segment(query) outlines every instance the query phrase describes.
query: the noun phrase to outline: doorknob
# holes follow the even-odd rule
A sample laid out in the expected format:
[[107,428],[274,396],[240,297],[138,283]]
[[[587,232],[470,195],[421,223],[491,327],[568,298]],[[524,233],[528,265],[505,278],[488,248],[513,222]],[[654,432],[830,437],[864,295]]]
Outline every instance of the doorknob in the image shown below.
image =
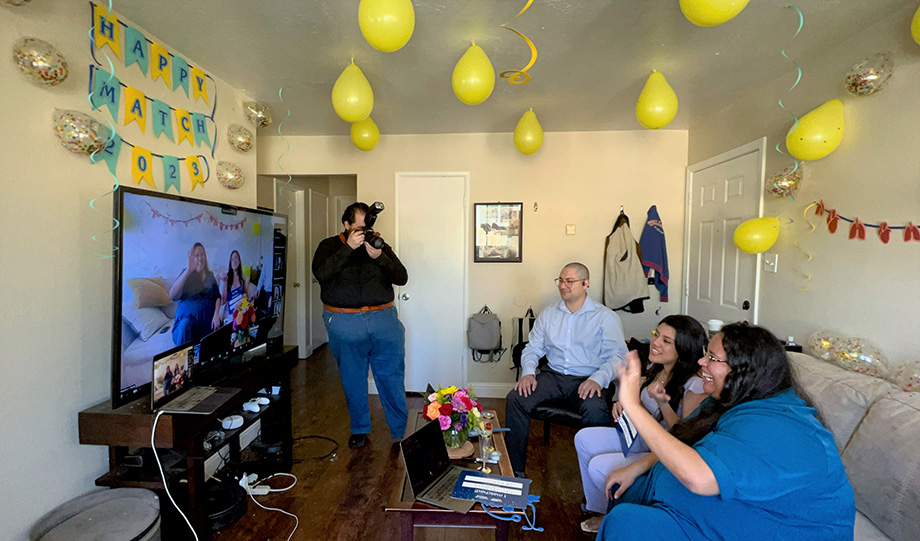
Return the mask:
[[409,295],[405,293],[404,292],[401,296],[401,299],[404,300],[409,300]]
[[749,310],[750,308],[750,303],[748,300],[744,300],[742,304],[742,309],[745,310]]
[[292,287],[300,287],[300,283],[298,282],[294,282],[292,285]]

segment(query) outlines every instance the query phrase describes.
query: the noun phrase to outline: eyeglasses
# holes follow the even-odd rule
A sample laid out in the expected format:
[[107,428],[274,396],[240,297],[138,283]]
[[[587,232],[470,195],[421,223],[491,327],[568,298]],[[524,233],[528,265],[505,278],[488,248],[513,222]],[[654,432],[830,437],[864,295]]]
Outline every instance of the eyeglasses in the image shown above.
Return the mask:
[[564,284],[570,286],[570,287],[575,284],[584,280],[578,279],[571,279],[556,278],[554,281],[558,288]]
[[727,361],[714,356],[704,347],[703,350],[703,357],[709,362],[713,362],[726,363],[727,365]]

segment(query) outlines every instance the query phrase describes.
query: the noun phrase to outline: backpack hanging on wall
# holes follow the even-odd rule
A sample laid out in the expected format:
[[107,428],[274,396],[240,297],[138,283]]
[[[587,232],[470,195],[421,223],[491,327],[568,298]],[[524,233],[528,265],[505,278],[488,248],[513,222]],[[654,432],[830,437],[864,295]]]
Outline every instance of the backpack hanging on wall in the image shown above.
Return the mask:
[[475,362],[498,362],[506,349],[502,349],[501,324],[499,317],[490,310],[488,306],[484,306],[480,312],[471,316],[469,320],[467,333],[468,345],[472,353],[472,357]]
[[529,339],[529,333],[532,329],[535,322],[535,314],[530,306],[524,316],[520,318],[513,318],[513,331],[516,331],[517,335],[512,337],[513,342],[512,351],[512,366],[510,369],[516,370],[516,381],[520,379],[521,363],[522,353]]

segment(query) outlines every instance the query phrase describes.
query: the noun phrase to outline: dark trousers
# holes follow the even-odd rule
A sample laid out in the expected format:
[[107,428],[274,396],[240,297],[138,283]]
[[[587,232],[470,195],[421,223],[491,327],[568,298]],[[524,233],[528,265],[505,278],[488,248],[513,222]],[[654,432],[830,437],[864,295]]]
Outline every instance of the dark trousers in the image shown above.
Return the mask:
[[527,446],[530,424],[530,412],[537,406],[551,402],[556,405],[581,414],[584,426],[609,426],[611,422],[610,400],[614,387],[613,383],[603,390],[600,397],[594,396],[583,401],[578,395],[578,388],[588,377],[568,376],[544,368],[537,376],[537,388],[527,397],[521,396],[517,390],[512,389],[506,397],[506,425],[510,430],[505,436],[509,457],[513,470],[517,473],[525,472]]

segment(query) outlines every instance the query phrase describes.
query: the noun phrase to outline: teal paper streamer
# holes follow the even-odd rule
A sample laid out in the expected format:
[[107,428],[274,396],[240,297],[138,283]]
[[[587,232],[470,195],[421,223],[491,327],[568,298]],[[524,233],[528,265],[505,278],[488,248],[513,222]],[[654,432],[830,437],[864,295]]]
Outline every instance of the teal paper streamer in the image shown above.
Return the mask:
[[[802,68],[786,54],[786,46],[781,51],[781,55],[792,62],[795,66],[797,70],[797,78],[787,92],[791,92],[800,83],[802,76]],[[804,25],[804,16],[801,10],[797,7],[793,5],[789,5],[785,8],[794,10],[797,14],[799,19],[798,27],[790,41],[796,38],[801,31]],[[795,173],[799,167],[799,160],[792,156],[782,151],[780,147],[783,141],[779,141],[775,146],[775,150],[782,155],[787,155],[792,159],[794,164],[792,169],[789,174]],[[790,133],[796,130],[799,122],[797,115],[788,110],[784,104],[782,99],[778,99],[778,103],[781,108],[789,113],[793,117],[794,123]],[[794,195],[790,194],[794,203],[795,200]]]

